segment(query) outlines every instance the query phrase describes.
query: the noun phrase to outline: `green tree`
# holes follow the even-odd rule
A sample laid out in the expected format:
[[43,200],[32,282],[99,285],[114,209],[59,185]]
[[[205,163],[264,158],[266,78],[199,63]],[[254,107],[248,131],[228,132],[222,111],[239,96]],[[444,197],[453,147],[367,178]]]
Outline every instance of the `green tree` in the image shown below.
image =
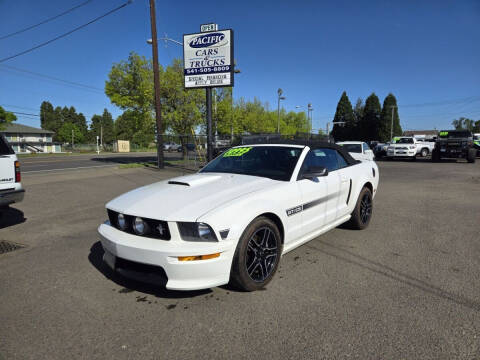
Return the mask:
[[127,110],[116,119],[114,125],[115,131],[115,135],[118,140],[127,140],[132,141],[134,135],[136,131],[137,115],[133,110]]
[[[391,141],[391,130],[394,136],[401,136],[403,132],[400,123],[400,118],[399,120],[397,101],[394,95],[389,93],[384,100],[381,116],[379,135],[379,140],[383,142]],[[392,121],[392,109],[393,111],[393,123]],[[392,130],[392,123],[394,125]]]
[[334,117],[333,122],[344,122],[344,124],[334,124],[332,131],[332,135],[336,142],[337,141],[352,140],[355,136],[355,119],[354,114],[351,103],[345,91],[344,90],[337,105],[336,112]]
[[[100,136],[99,137],[103,144],[107,144],[111,143],[115,139],[114,124],[112,116],[110,112],[105,108],[102,115],[96,115],[92,116],[90,126],[88,141],[92,142],[96,142],[96,136]],[[100,138],[102,136],[104,138]]]
[[381,114],[381,108],[379,100],[375,93],[373,93],[366,99],[363,118],[359,123],[359,133],[362,141],[366,141],[379,140],[380,136]]
[[[197,89],[185,90],[183,80],[184,73],[183,68],[183,64],[180,59],[175,59],[172,64],[165,69],[162,78],[162,84],[160,93],[162,101],[162,115],[166,125],[174,134],[183,135],[190,135],[193,129],[204,122],[205,106],[205,94],[203,90]],[[182,143],[187,139],[182,137]]]
[[359,123],[362,119],[364,114],[364,107],[363,100],[360,98],[358,98],[355,105],[353,110],[354,114],[355,122],[355,127],[357,127]]
[[[105,84],[105,92],[113,104],[128,112],[128,119],[135,118],[135,127],[133,133],[130,140],[143,146],[148,144],[154,140],[155,128],[155,124],[153,115],[154,105],[154,90],[153,81],[152,62],[132,51],[127,60],[114,64],[108,76],[108,79]],[[160,76],[163,77],[163,70],[160,66]],[[162,105],[166,100],[162,99]],[[165,127],[160,131],[164,132]],[[161,113],[165,113],[164,109]]]
[[57,119],[54,109],[53,105],[49,102],[44,100],[41,104],[40,109],[40,120],[41,128],[48,130],[55,131],[59,128],[57,125],[57,121],[60,119]]
[[58,140],[67,143],[71,143],[72,141],[72,135],[73,133],[73,138],[75,143],[79,143],[83,142],[84,138],[84,136],[80,129],[74,124],[70,122],[65,122],[63,124],[58,131]]
[[17,120],[17,117],[11,112],[9,112],[5,110],[0,106],[0,130],[5,129],[6,125],[12,123],[12,122]]

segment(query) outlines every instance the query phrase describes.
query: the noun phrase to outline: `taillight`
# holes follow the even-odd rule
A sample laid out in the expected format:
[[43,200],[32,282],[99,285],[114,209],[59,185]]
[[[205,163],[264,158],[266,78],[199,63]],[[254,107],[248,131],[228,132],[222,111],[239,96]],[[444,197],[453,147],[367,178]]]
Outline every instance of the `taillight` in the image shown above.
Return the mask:
[[21,178],[20,163],[19,161],[15,161],[15,182],[21,182]]

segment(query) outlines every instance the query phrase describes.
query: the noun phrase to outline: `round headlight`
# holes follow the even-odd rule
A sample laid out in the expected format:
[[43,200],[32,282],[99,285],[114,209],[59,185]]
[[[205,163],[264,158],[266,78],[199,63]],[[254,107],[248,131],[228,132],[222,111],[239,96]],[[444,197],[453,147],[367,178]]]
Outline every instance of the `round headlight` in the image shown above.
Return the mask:
[[148,231],[148,226],[146,222],[141,218],[140,217],[136,217],[134,220],[133,227],[136,234],[141,235],[145,235]]
[[126,221],[126,220],[123,214],[118,214],[117,221],[118,225],[121,230],[125,230],[127,226]]

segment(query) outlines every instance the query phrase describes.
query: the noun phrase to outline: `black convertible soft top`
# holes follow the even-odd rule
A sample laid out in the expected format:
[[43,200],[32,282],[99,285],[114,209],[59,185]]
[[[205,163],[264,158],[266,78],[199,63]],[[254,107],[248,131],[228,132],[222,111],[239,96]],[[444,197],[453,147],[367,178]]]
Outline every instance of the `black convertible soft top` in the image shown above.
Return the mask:
[[353,165],[361,162],[359,160],[355,160],[343,147],[330,142],[314,140],[294,139],[260,139],[257,141],[244,141],[243,145],[260,145],[264,144],[266,145],[270,144],[283,145],[281,144],[290,145],[298,145],[307,146],[310,148],[325,148],[337,150],[345,159],[348,165]]

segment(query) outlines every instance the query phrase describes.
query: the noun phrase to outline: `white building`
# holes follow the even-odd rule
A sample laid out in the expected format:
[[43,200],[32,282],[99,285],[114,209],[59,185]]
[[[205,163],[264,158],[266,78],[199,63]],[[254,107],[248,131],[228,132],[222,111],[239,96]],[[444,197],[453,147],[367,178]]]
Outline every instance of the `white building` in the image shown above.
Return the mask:
[[52,141],[53,131],[36,128],[20,124],[13,123],[6,125],[6,129],[0,130],[0,133],[4,134],[6,138],[16,153],[28,153],[37,152],[44,153],[61,152],[61,143],[53,143]]

